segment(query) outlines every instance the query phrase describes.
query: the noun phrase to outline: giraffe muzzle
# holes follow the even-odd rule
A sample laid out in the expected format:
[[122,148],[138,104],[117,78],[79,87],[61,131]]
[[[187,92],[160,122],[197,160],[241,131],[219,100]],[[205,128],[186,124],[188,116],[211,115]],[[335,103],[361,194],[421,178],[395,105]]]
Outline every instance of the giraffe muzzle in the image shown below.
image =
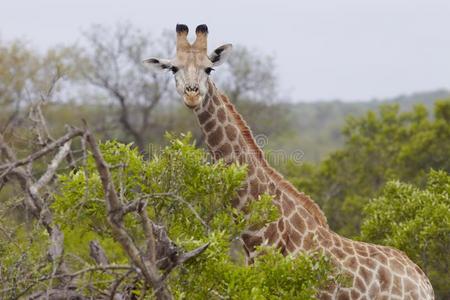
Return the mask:
[[199,92],[198,87],[196,91],[185,91],[184,95],[183,96],[183,100],[185,104],[188,108],[194,108],[198,105],[200,104],[202,98]]

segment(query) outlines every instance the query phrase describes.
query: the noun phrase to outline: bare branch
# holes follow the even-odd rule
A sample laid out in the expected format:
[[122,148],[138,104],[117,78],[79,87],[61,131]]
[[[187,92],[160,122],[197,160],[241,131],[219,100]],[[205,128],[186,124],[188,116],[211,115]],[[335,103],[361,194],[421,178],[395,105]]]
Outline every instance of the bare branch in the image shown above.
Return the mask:
[[[25,165],[43,156],[64,144],[68,141],[72,139],[77,136],[81,136],[84,132],[80,129],[71,128],[68,133],[51,143],[50,143],[38,151],[33,153],[27,157],[9,164],[0,165],[0,171],[11,170],[17,167]],[[3,139],[0,139],[0,149],[4,149],[5,145],[8,148]]]
[[70,150],[71,140],[69,140],[61,147],[56,155],[48,166],[46,172],[40,177],[38,181],[31,186],[31,189],[35,190],[36,192],[38,191],[44,186],[48,184],[55,174],[57,168],[65,157],[67,156]]
[[29,119],[35,123],[34,129],[35,129],[38,139],[40,145],[46,145],[49,141],[53,141],[54,140],[50,134],[47,124],[42,112],[41,106],[45,100],[42,97],[42,100],[37,102],[33,105],[32,106],[29,113]]
[[91,148],[92,152],[101,180],[105,195],[108,216],[107,218],[115,238],[119,242],[135,265],[136,265],[141,269],[145,279],[145,281],[152,285],[158,299],[173,299],[167,287],[159,274],[155,264],[151,263],[142,256],[139,250],[126,230],[123,225],[123,207],[115,190],[114,184],[111,177],[110,171],[100,151],[96,141],[90,132],[86,130],[86,135],[87,141]]
[[89,245],[90,251],[90,256],[96,261],[97,265],[103,266],[109,264],[109,262],[104,250],[103,249],[100,245],[99,242],[94,240],[95,241],[90,241]]
[[138,208],[138,212],[141,218],[142,225],[143,229],[147,242],[147,255],[149,259],[150,263],[154,265],[156,260],[156,248],[155,239],[153,231],[153,224],[149,218],[147,212],[146,203],[145,203]]
[[87,300],[91,298],[89,298],[84,296],[78,292],[67,288],[63,289],[52,289],[45,291],[36,293],[27,298],[29,300],[61,300],[68,299]]
[[48,253],[50,260],[54,262],[61,258],[63,253],[63,248],[64,236],[62,232],[56,227],[54,227],[52,231],[51,240],[51,244],[49,248]]
[[181,254],[177,259],[177,264],[180,265],[188,261],[204,252],[208,247],[210,243],[207,243],[189,252]]
[[[120,284],[134,271],[130,270],[128,272],[124,274],[120,277],[115,280],[110,289],[111,290],[110,295],[110,300],[119,300],[124,299],[122,295],[121,294],[117,294],[117,290],[120,285]],[[115,296],[117,295],[118,297]]]
[[2,153],[6,156],[6,160],[8,161],[12,161],[16,160],[16,158],[15,154],[12,150],[6,143],[2,134],[0,132],[0,154]]

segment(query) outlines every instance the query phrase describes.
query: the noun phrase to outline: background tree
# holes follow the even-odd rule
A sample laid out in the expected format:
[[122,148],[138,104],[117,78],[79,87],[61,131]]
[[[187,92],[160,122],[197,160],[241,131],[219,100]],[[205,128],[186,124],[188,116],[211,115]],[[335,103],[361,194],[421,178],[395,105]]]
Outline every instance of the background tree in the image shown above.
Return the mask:
[[49,50],[42,54],[35,51],[23,41],[16,40],[12,42],[4,42],[0,41],[0,104],[1,108],[0,119],[0,132],[5,132],[8,128],[17,127],[23,122],[29,105],[35,102],[43,100],[49,100],[50,96],[56,97],[60,100],[65,100],[63,95],[58,93],[67,81],[65,76],[72,74],[74,70],[68,63],[69,58],[74,54],[74,49],[70,47],[57,47]]
[[255,51],[238,45],[233,47],[233,52],[227,62],[227,70],[220,70],[220,74],[217,75],[219,83],[219,87],[225,91],[229,97],[234,103],[238,103],[244,100],[249,100],[270,103],[279,100],[278,89],[278,79],[275,70],[274,58],[270,56],[264,56]]
[[84,33],[84,41],[86,45],[82,52],[79,64],[82,81],[89,83],[93,88],[90,92],[98,98],[99,92],[106,92],[105,97],[112,106],[110,110],[118,112],[118,119],[113,119],[110,123],[119,122],[125,134],[122,139],[126,141],[134,141],[142,152],[148,140],[149,133],[156,124],[152,114],[159,103],[163,100],[167,102],[173,98],[173,87],[168,84],[173,84],[171,76],[164,76],[145,67],[142,60],[150,55],[165,57],[172,57],[172,52],[175,47],[173,39],[164,34],[159,38],[152,38],[149,33],[145,33],[127,23],[121,23],[112,28],[99,25],[94,25]]

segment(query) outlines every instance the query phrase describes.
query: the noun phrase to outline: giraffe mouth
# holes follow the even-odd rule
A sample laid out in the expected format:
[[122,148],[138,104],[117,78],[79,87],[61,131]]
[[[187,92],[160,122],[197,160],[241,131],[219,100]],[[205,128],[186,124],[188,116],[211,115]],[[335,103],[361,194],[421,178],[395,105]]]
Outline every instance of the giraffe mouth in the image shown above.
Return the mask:
[[189,109],[193,109],[197,107],[197,105],[192,105],[185,102],[184,101],[185,106],[189,108]]
[[201,98],[203,98],[198,94],[194,95],[186,95],[183,97],[183,101],[186,106],[191,109],[193,109],[198,106],[201,102]]

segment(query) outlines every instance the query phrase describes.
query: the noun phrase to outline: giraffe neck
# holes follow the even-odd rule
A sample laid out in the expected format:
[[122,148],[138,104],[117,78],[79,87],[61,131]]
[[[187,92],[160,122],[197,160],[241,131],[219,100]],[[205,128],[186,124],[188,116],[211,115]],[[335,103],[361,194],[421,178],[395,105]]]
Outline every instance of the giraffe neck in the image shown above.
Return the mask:
[[208,93],[201,105],[194,110],[197,116],[199,124],[205,137],[205,141],[215,161],[216,160],[223,159],[227,164],[235,162],[247,165],[248,171],[248,175],[245,182],[242,187],[238,192],[238,196],[233,202],[234,207],[240,209],[244,209],[246,204],[260,195],[266,192],[269,179],[264,172],[262,164],[265,162],[262,151],[258,148],[250,147],[250,144],[256,144],[245,123],[239,124],[243,119],[236,119],[235,111],[228,99],[216,89],[215,85],[210,80],[209,85]]
[[238,196],[232,205],[239,209],[245,209],[246,205],[249,201],[256,200],[261,195],[265,193],[273,195],[275,204],[280,205],[280,197],[283,193],[288,197],[299,203],[304,207],[310,218],[319,225],[327,227],[327,222],[325,217],[319,207],[307,196],[299,192],[276,171],[270,167],[265,159],[262,151],[257,144],[248,126],[241,116],[227,97],[219,92],[212,81],[208,81],[208,92],[204,100],[201,105],[194,109],[198,119],[199,124],[205,136],[206,144],[213,155],[214,159],[222,159],[227,163],[237,162],[248,166],[248,174],[246,181],[238,192]]
[[[256,143],[250,130],[246,123],[229,100],[217,90],[213,83],[209,82],[208,93],[200,106],[194,109],[200,126],[205,136],[205,141],[215,160],[222,159],[227,163],[237,162],[241,164],[246,164],[248,168],[248,173],[244,183],[233,202],[234,207],[242,210],[246,213],[250,213],[247,209],[247,203],[258,199],[260,195],[267,193],[273,196],[273,201],[283,216],[289,216],[296,208],[302,211],[295,220],[304,224],[304,231],[300,232],[300,239],[310,239],[317,227],[321,226],[327,227],[326,219],[317,205],[305,195],[300,193],[277,172],[268,165],[261,150]],[[247,255],[250,261],[255,254],[256,247],[266,241],[271,245],[275,245],[287,253],[292,251],[293,243],[286,243],[280,229],[286,236],[287,232],[282,229],[291,225],[281,220],[277,223],[266,224],[263,228],[249,228],[241,235]],[[311,242],[304,242],[304,248],[309,250]]]

